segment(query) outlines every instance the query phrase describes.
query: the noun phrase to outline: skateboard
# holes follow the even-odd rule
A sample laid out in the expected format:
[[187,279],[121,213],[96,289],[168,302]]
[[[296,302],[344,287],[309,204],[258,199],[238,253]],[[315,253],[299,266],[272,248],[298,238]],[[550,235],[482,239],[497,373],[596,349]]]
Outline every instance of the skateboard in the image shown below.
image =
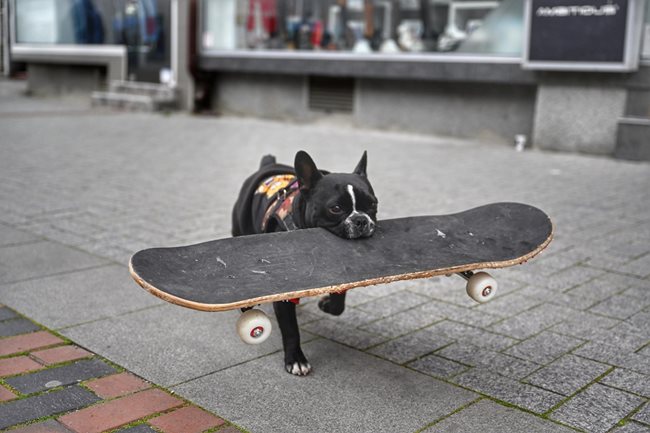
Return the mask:
[[227,238],[187,246],[148,249],[137,252],[130,259],[130,273],[137,283],[151,293],[171,303],[197,310],[210,311],[243,309],[236,328],[244,342],[253,344],[263,342],[270,334],[271,322],[262,311],[251,308],[259,304],[346,291],[353,288],[410,279],[457,274],[467,280],[466,289],[470,297],[479,302],[485,302],[495,295],[498,283],[486,272],[472,272],[478,269],[503,268],[526,262],[545,249],[552,239],[554,227],[549,217],[542,211],[532,206],[515,203],[494,203],[451,215],[409,217],[379,221],[374,235],[369,238],[351,240],[340,238],[321,228]]

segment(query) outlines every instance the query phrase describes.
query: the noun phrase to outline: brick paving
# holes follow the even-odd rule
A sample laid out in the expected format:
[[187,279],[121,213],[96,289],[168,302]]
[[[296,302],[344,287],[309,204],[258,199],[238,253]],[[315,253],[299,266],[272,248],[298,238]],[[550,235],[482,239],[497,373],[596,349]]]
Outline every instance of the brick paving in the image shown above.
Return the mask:
[[[0,345],[4,350],[0,363],[0,429],[9,428],[12,433],[84,433],[112,431],[126,425],[138,424],[137,428],[156,428],[150,432],[177,433],[226,432],[232,426],[224,420],[177,397],[132,374],[110,364],[100,357],[60,338],[30,321],[38,331],[0,339]],[[15,314],[6,314],[2,317],[14,320]],[[54,344],[58,346],[42,350],[38,348]],[[13,312],[6,307],[0,306],[3,310]]]
[[[467,431],[478,431],[483,424],[476,407],[492,407],[534,431],[649,432],[648,406],[650,378],[650,165],[586,156],[530,151],[519,154],[500,145],[341,128],[334,124],[296,125],[244,119],[92,113],[80,120],[66,113],[25,113],[0,116],[0,301],[52,328],[86,348],[114,360],[140,377],[172,387],[185,397],[251,431],[323,431],[327,414],[337,412],[340,399],[360,414],[370,413],[378,425],[411,426],[415,416],[391,413],[391,405],[416,405],[388,379],[415,372],[432,383],[448,385],[440,404],[456,392],[471,392],[480,403],[450,408],[448,414],[417,421],[420,428],[394,428],[390,431],[442,431],[453,422],[468,422]],[[321,314],[314,302],[306,299],[298,310],[308,352],[314,368],[313,380],[321,380],[318,392],[302,391],[304,384],[259,368],[269,364],[280,369],[278,339],[257,348],[240,348],[232,336],[232,315],[194,313],[158,303],[129,282],[125,264],[134,251],[151,246],[193,243],[229,235],[229,213],[240,184],[266,152],[288,163],[300,147],[310,151],[320,167],[350,171],[364,148],[369,152],[369,175],[380,201],[380,218],[453,212],[494,201],[522,201],[546,210],[556,223],[556,238],[544,254],[524,266],[494,271],[501,290],[493,302],[478,306],[468,299],[459,278],[438,278],[352,290],[345,314],[336,318]],[[329,353],[390,371],[386,379],[372,376],[373,370],[356,372],[373,377],[367,393],[398,392],[399,398],[386,398],[370,410],[364,403],[364,389],[342,391],[328,386],[339,375],[349,374],[344,364],[331,371]],[[1,359],[23,356],[41,364],[37,352],[70,344],[39,330],[24,336],[2,336]],[[295,392],[292,402],[259,394],[258,388],[272,389],[279,383]],[[8,333],[26,324],[9,309],[0,308],[0,320],[19,320],[6,327]],[[363,431],[369,420],[360,415],[340,431]],[[0,389],[0,400],[17,395],[3,385]],[[70,386],[80,399],[97,394]],[[133,426],[134,431],[151,431],[151,426]]]

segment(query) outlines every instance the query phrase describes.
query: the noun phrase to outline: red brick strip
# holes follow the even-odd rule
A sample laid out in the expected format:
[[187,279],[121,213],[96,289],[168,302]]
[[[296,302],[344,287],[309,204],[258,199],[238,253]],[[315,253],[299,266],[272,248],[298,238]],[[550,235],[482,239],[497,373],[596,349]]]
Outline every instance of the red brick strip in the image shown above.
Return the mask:
[[2,344],[0,344],[0,356],[8,355],[23,352],[56,344],[63,343],[63,340],[45,331],[40,331],[34,333],[26,334],[5,338],[1,340]]
[[14,357],[5,359],[0,359],[0,377],[9,376],[31,371],[37,370],[43,368],[43,366],[30,358],[26,356],[18,356]]
[[206,412],[197,407],[185,407],[166,414],[164,414],[149,421],[149,424],[157,428],[165,433],[200,433],[204,431],[224,424],[224,420]]
[[2,386],[0,386],[0,402],[2,402],[12,400],[16,398],[17,396],[7,389]]
[[85,384],[85,385],[101,398],[107,399],[121,396],[152,387],[151,385],[133,375],[126,372],[109,376],[90,381]]
[[71,345],[62,346],[30,353],[30,354],[45,364],[50,365],[85,358],[93,355],[93,354],[79,347]]
[[61,417],[58,421],[77,433],[98,433],[108,430],[114,429],[152,414],[183,405],[182,401],[158,389],[151,389],[118,399],[99,404]]

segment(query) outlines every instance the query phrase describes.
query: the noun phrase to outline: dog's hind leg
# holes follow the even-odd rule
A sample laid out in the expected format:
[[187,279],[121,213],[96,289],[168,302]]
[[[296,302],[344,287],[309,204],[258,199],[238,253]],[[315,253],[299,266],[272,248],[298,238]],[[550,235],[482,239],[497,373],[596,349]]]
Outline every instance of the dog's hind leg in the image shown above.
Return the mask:
[[299,329],[296,316],[296,304],[286,301],[274,302],[273,306],[280,329],[282,337],[285,359],[285,367],[286,371],[292,374],[301,376],[309,374],[311,367],[301,349]]
[[338,316],[342,314],[345,308],[345,298],[346,292],[341,293],[333,293],[324,297],[320,299],[318,305],[321,310],[325,312],[333,315]]

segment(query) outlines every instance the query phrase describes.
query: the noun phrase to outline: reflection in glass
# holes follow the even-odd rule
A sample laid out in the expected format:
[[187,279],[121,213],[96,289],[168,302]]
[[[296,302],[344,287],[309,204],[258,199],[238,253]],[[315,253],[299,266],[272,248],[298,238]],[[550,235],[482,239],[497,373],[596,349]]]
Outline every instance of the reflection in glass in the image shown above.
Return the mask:
[[16,43],[39,44],[76,44],[85,45],[108,44],[126,45],[127,49],[130,74],[135,74],[137,79],[157,80],[159,68],[169,68],[170,54],[168,38],[170,34],[170,0],[15,0]]
[[[296,0],[203,0],[202,47],[208,50],[264,50],[331,51],[362,53],[378,53],[467,52],[493,54],[519,55],[521,51],[523,8],[521,0]],[[500,29],[502,23],[508,30]]]

